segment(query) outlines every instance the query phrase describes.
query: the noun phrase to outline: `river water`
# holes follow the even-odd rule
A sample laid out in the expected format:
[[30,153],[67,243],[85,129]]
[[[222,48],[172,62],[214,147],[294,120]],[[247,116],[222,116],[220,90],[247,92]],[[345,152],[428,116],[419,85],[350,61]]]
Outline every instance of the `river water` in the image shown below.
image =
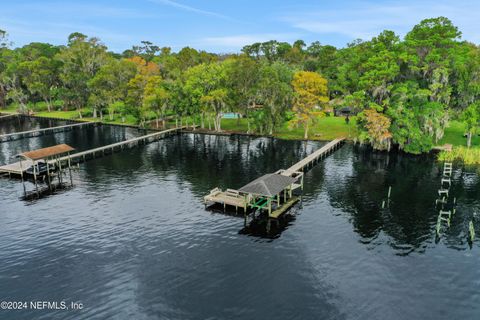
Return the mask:
[[[286,168],[323,144],[259,138],[182,134],[134,149],[86,162],[74,171],[74,187],[35,201],[20,201],[23,190],[19,180],[0,179],[0,301],[75,301],[83,304],[83,310],[44,310],[0,311],[0,319],[480,319],[480,248],[477,240],[470,246],[467,240],[468,222],[473,219],[480,235],[480,180],[478,167],[465,168],[455,164],[451,194],[457,198],[457,211],[450,226],[436,242],[435,227],[438,213],[434,203],[441,180],[440,167],[430,156],[417,157],[373,152],[348,143],[306,173],[302,203],[291,210],[292,216],[267,233],[261,221],[243,228],[243,216],[204,209],[202,198],[215,186],[237,188],[263,174]],[[0,164],[22,151],[64,142],[82,150],[144,134],[136,129],[105,126],[0,143]],[[387,208],[381,209],[391,185],[391,200]]]

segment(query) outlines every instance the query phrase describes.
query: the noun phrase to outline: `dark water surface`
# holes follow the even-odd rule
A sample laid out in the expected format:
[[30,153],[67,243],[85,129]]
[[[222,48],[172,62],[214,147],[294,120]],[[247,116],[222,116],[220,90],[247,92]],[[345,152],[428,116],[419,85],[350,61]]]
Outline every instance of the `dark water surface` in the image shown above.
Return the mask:
[[[435,240],[436,209],[433,204],[440,181],[440,167],[432,158],[381,154],[347,144],[306,173],[303,205],[292,209],[295,214],[283,228],[274,230],[270,234],[251,228],[243,229],[243,217],[204,210],[202,197],[215,186],[237,188],[259,176],[291,165],[322,144],[255,138],[184,134],[82,164],[74,174],[75,188],[32,202],[21,201],[22,187],[17,180],[0,179],[0,300],[19,301],[80,301],[85,307],[80,311],[44,310],[0,311],[0,319],[480,319],[480,248],[477,240],[470,249],[467,239],[468,223],[477,212],[480,227],[480,179],[476,168],[463,168],[455,165],[451,194],[457,197],[458,207],[451,226],[437,244]],[[81,150],[140,134],[136,130],[116,127],[101,127],[89,132],[74,131],[52,136],[39,137],[0,144],[0,163],[21,149],[45,146],[66,141]],[[380,209],[390,184],[393,188],[390,208]]]
[[17,132],[27,131],[32,130],[46,128],[56,126],[61,126],[69,123],[66,121],[54,120],[37,118],[33,118],[21,116],[16,116],[14,117],[9,117],[4,119],[0,119],[0,135]]

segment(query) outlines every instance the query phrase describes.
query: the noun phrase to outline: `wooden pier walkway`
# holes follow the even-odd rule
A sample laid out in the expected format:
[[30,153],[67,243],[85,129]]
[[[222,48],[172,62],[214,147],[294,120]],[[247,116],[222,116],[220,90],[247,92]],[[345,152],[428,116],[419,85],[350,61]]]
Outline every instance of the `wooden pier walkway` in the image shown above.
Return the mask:
[[56,160],[62,162],[66,162],[70,161],[76,163],[84,162],[89,159],[97,158],[107,154],[112,154],[119,151],[135,147],[139,145],[144,145],[152,142],[157,141],[166,137],[179,133],[184,127],[175,128],[156,132],[142,136],[123,141],[100,147],[83,151],[66,156],[61,157]]
[[17,114],[9,114],[5,115],[0,115],[0,119],[4,119],[9,118],[15,116],[17,116]]
[[304,172],[306,168],[313,165],[316,161],[334,151],[343,144],[345,138],[340,138],[333,140],[328,143],[324,146],[314,152],[282,172],[282,174],[290,176],[296,172]]
[[[68,155],[60,157],[56,159],[47,161],[51,164],[61,163],[59,164],[63,166],[68,164],[84,162],[90,159],[94,159],[99,157],[126,149],[132,148],[139,145],[153,142],[180,132],[184,127],[180,127],[178,128],[170,129],[149,134],[127,140],[104,146]],[[25,160],[24,161],[0,166],[0,174],[17,175],[21,175],[33,164]]]
[[0,142],[3,142],[15,140],[31,137],[42,136],[42,135],[51,134],[59,132],[69,131],[76,128],[96,125],[99,123],[93,122],[81,122],[83,123],[78,123],[60,126],[45,128],[26,131],[21,132],[17,132],[6,134],[0,135]]

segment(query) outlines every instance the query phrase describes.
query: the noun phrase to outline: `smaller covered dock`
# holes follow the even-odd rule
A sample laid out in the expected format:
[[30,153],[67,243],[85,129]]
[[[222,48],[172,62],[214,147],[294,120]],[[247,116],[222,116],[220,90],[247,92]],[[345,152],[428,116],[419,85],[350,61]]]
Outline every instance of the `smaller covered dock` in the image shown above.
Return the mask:
[[247,225],[247,217],[251,212],[254,218],[257,211],[267,212],[268,216],[267,231],[271,221],[279,222],[279,218],[283,216],[300,198],[294,196],[293,191],[299,189],[303,191],[304,181],[304,173],[310,168],[314,166],[319,160],[338,149],[344,142],[344,137],[331,141],[322,147],[286,169],[281,169],[273,173],[267,174],[256,179],[237,190],[228,188],[225,192],[218,188],[211,190],[209,194],[204,197],[205,206],[212,204],[222,205],[225,212],[228,206],[234,206],[237,212],[239,207],[244,209],[245,221],[245,225]]
[[204,197],[205,204],[214,203],[222,205],[224,210],[229,206],[235,207],[236,211],[241,207],[247,217],[249,208],[252,211],[263,211],[268,212],[269,218],[277,218],[284,213],[297,202],[298,198],[293,196],[293,191],[301,187],[303,182],[303,173],[299,173],[295,176],[287,176],[280,173],[280,172],[266,174],[256,179],[237,190],[228,188],[225,192],[218,188],[213,189],[209,194]]
[[[270,173],[258,178],[239,189],[239,192],[247,195],[251,199],[249,206],[253,209],[267,211],[269,218],[277,218],[296,202],[289,201],[287,200],[293,196],[292,192],[296,186],[297,179],[276,173]],[[287,208],[286,204],[291,204]]]
[[[64,168],[62,168],[62,163],[59,161],[60,157],[65,155],[69,156],[75,149],[65,143],[53,146],[25,152],[17,155],[16,157],[20,161],[0,167],[0,173],[8,174],[10,176],[20,176],[23,186],[25,198],[29,194],[26,189],[25,182],[26,179],[32,178],[36,189],[32,192],[38,197],[44,190],[39,189],[39,183],[43,181],[47,183],[47,187],[46,190],[50,191],[54,188],[63,184],[63,169],[68,169],[70,174],[70,181],[72,186],[73,184],[70,161],[68,161],[68,165]],[[55,185],[53,180],[57,176],[59,184]]]

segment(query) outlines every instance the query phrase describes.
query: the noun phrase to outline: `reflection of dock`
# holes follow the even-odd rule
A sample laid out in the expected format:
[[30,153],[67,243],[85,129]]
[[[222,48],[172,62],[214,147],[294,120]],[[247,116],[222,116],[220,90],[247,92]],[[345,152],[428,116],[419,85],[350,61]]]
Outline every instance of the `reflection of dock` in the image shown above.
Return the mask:
[[16,132],[7,134],[0,135],[0,142],[4,142],[14,140],[45,135],[48,134],[52,134],[60,132],[68,131],[72,130],[76,128],[96,125],[96,122],[81,122],[83,123],[78,123],[48,128],[38,129],[20,132]]
[[238,208],[242,208],[244,212],[246,222],[249,208],[255,215],[255,211],[261,211],[268,212],[268,219],[277,219],[287,212],[299,199],[293,195],[293,191],[299,189],[303,190],[303,179],[304,171],[311,167],[320,159],[335,150],[343,144],[344,138],[340,139],[335,139],[285,170],[281,169],[274,173],[267,174],[253,181],[237,190],[231,189],[224,191],[218,188],[213,189],[209,194],[204,197],[205,205],[210,204],[214,204],[221,205],[225,211],[227,206],[233,206],[238,212]]

